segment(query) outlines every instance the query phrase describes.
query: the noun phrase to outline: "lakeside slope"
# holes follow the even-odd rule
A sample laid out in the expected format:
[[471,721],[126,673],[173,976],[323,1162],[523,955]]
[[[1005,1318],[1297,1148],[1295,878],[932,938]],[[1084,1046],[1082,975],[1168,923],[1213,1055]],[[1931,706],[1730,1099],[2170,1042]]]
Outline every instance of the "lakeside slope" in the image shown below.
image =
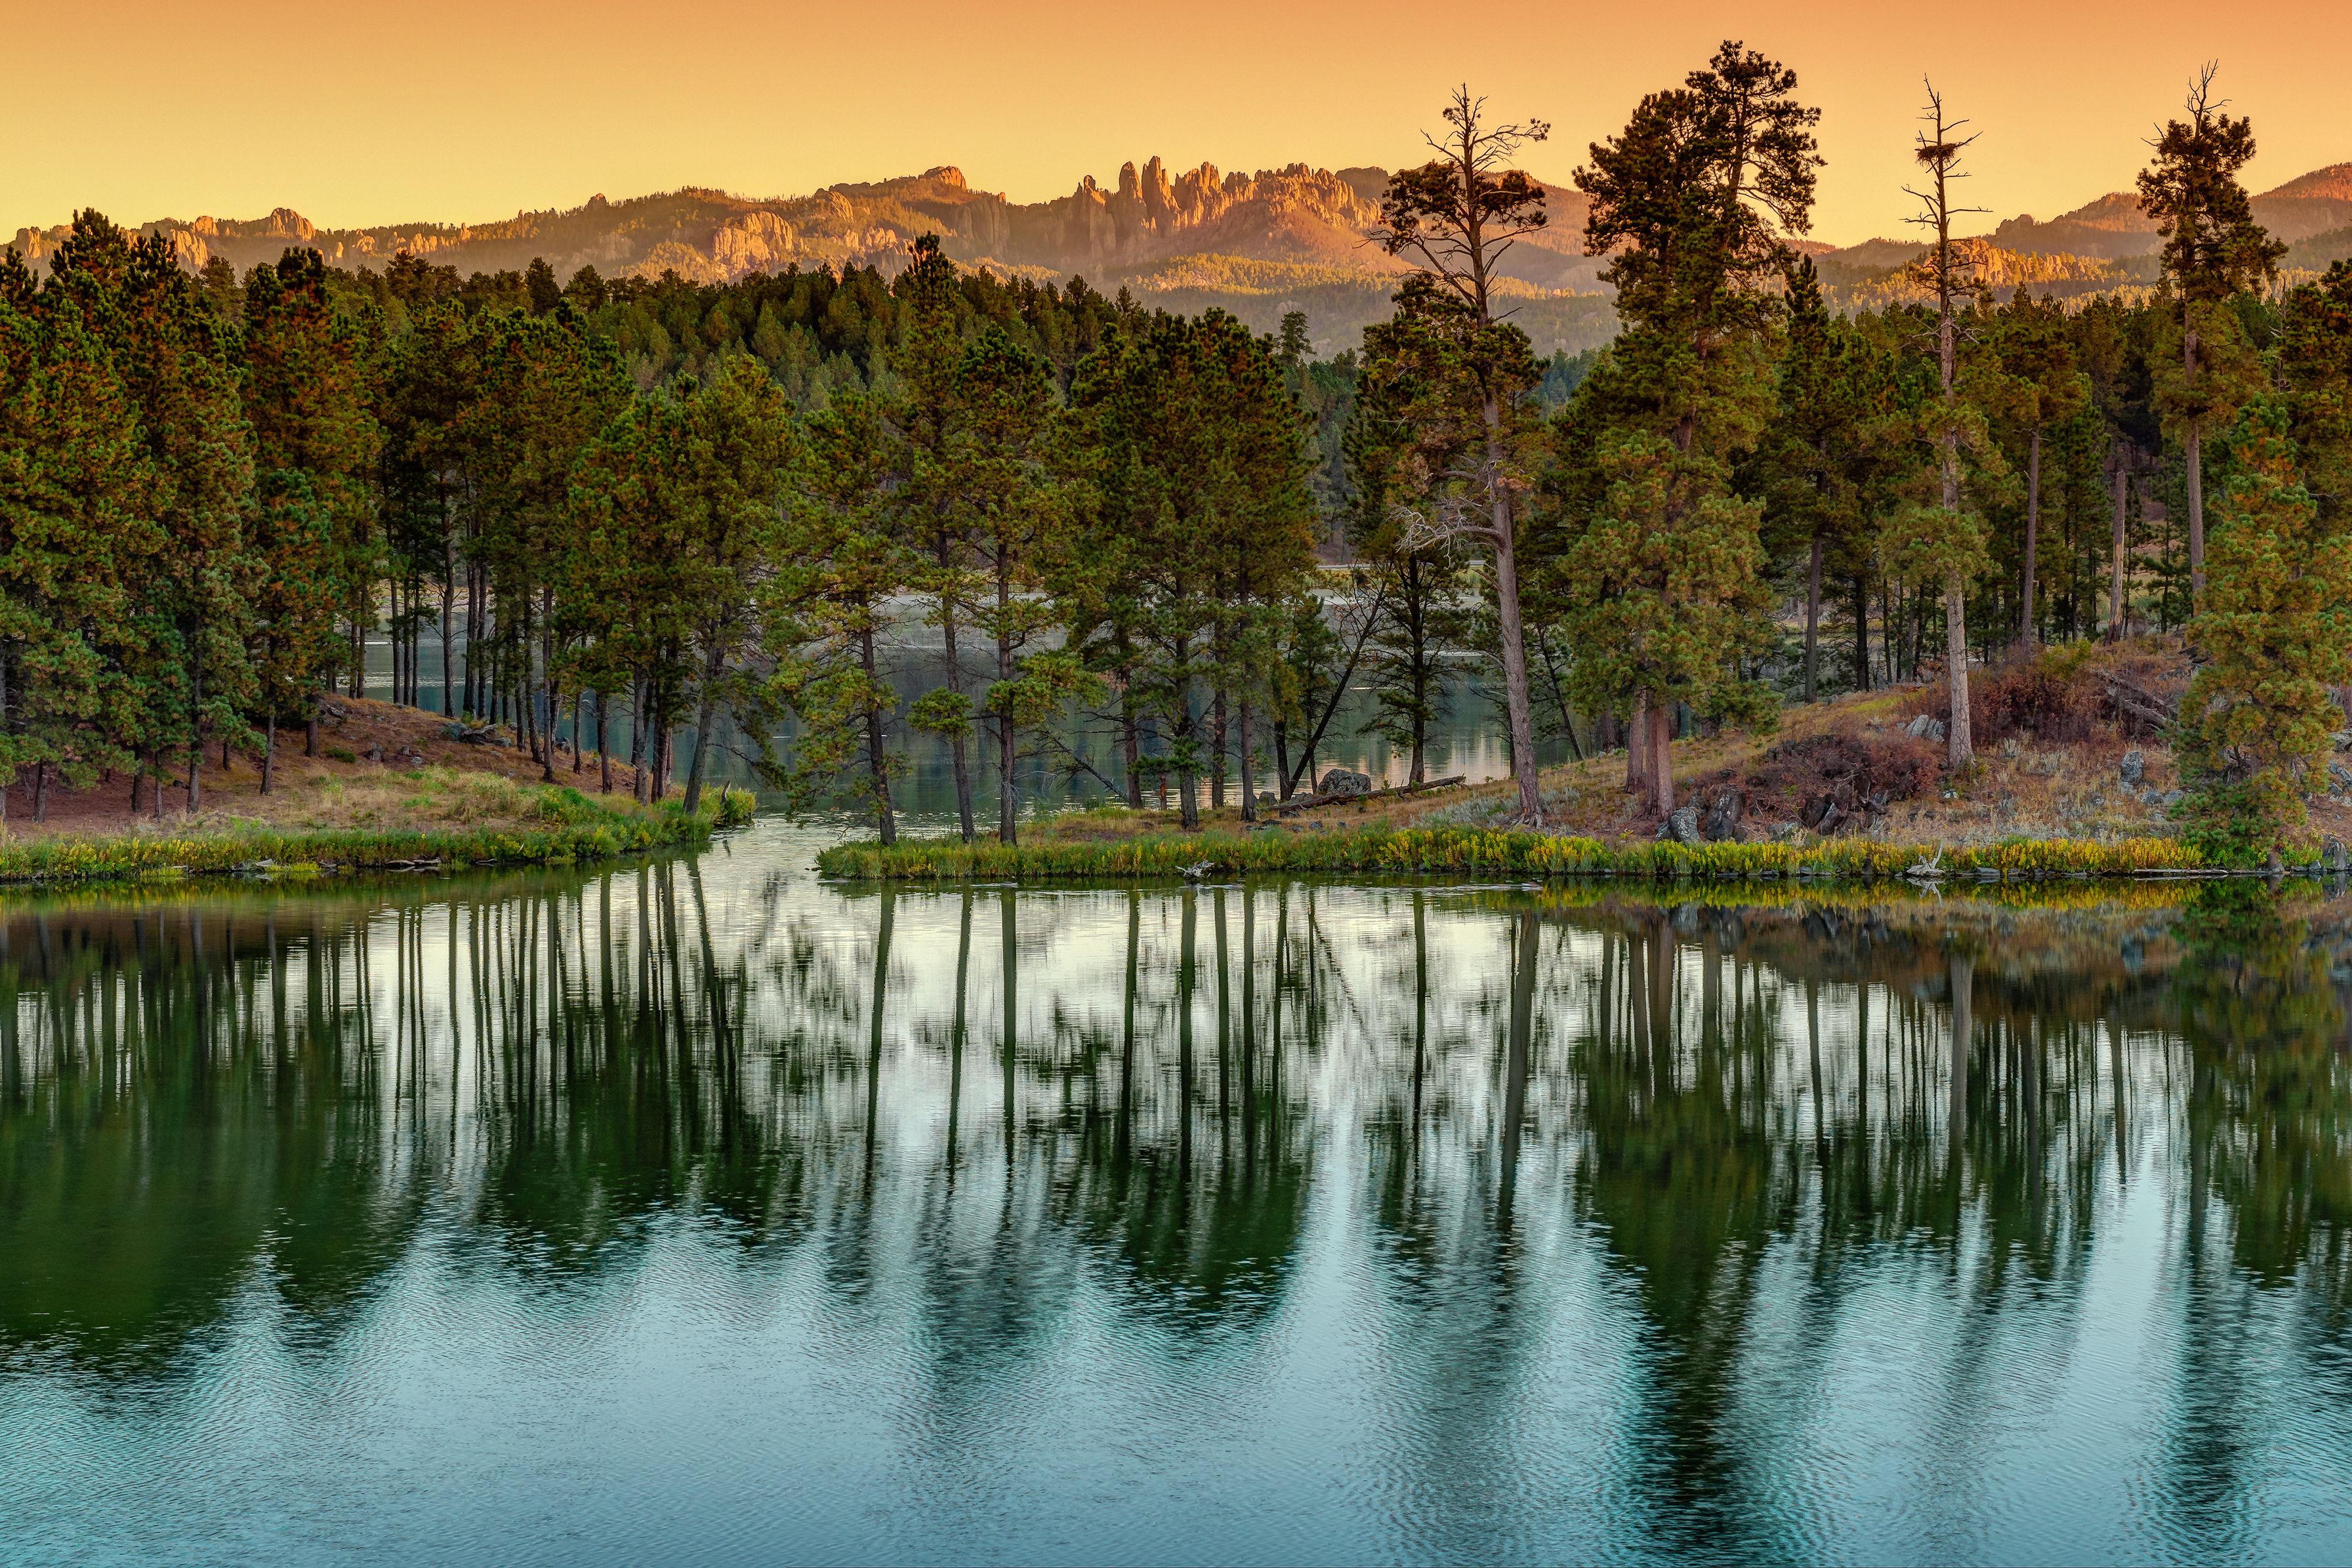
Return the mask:
[[226,770],[212,752],[201,782],[201,809],[188,811],[184,780],[167,784],[159,814],[152,786],[134,813],[130,781],[119,775],[80,792],[49,787],[37,822],[29,782],[8,791],[6,824],[0,830],[0,883],[97,879],[161,874],[262,871],[283,875],[425,866],[578,861],[705,842],[715,829],[749,820],[751,799],[741,792],[714,790],[692,816],[676,802],[648,806],[632,798],[629,769],[614,765],[614,794],[602,794],[599,759],[559,752],[555,784],[540,782],[540,766],[510,745],[453,740],[438,715],[367,700],[337,698],[317,757],[304,756],[300,731],[282,733],[269,793],[261,793],[257,759],[239,754]]

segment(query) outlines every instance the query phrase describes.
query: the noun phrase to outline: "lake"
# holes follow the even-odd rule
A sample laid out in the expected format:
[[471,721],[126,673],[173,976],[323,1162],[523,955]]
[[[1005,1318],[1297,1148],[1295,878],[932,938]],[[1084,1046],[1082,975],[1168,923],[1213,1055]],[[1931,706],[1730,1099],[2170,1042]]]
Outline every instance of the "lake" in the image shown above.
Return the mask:
[[2057,886],[2005,895],[1260,881],[1244,885],[893,889],[820,883],[809,867],[828,829],[763,822],[706,853],[585,870],[7,895],[0,936],[0,1560],[129,1562],[2343,1562],[2352,1552],[2352,905],[2341,887]]

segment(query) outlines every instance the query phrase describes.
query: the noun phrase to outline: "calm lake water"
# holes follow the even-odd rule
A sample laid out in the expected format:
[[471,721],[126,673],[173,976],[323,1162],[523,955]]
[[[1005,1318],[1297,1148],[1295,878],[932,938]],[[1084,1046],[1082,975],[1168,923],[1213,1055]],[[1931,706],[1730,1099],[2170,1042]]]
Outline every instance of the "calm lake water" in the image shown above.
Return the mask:
[[1327,884],[897,891],[820,884],[808,868],[821,834],[765,823],[706,854],[593,871],[13,899],[0,913],[0,1560],[714,1562],[2347,1561],[2352,1550],[2352,903],[2340,890],[2058,889],[2058,908],[1756,891],[1661,902],[1619,889]]

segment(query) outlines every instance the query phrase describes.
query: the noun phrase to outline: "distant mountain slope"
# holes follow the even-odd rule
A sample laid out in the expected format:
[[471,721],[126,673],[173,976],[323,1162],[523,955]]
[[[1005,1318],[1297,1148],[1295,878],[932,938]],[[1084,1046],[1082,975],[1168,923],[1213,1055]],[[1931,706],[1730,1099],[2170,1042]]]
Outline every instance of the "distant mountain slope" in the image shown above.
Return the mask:
[[[256,220],[157,219],[142,229],[167,235],[183,262],[194,269],[219,257],[242,269],[307,244],[343,268],[381,267],[401,250],[467,272],[518,271],[543,256],[562,278],[591,265],[608,277],[676,274],[707,283],[794,266],[873,267],[894,273],[915,237],[935,231],[958,261],[1043,279],[1078,276],[1107,290],[1125,285],[1154,301],[1193,310],[1218,303],[1262,330],[1271,328],[1286,303],[1307,309],[1319,348],[1350,346],[1361,324],[1384,315],[1394,279],[1407,266],[1371,240],[1388,171],[1364,165],[1331,171],[1298,163],[1243,174],[1203,164],[1173,174],[1158,158],[1124,165],[1109,187],[1085,177],[1067,196],[1027,205],[972,187],[956,167],[769,200],[698,188],[536,212],[484,224],[414,223],[323,230],[285,207]],[[2116,192],[2047,222],[2022,216],[2001,224],[1990,241],[2003,276],[2069,294],[2146,282],[2158,238],[2131,195]],[[1543,353],[1591,346],[1614,330],[1599,258],[1581,253],[1589,198],[1570,187],[1546,186],[1549,224],[1513,247],[1499,270],[1514,285],[1517,317]],[[2254,199],[2258,218],[2298,247],[2291,266],[2339,252],[2352,218],[2352,163],[2315,170]],[[1885,276],[1916,252],[1916,242],[1874,240],[1843,248],[1802,240],[1830,285],[1854,298],[1899,294],[1901,282]],[[54,251],[67,229],[19,229],[12,243],[34,263]]]
[[[142,229],[168,235],[184,264],[194,269],[219,257],[243,270],[295,245],[312,245],[339,267],[381,267],[402,251],[466,272],[519,270],[543,256],[562,278],[591,265],[608,277],[674,273],[708,283],[796,266],[899,268],[911,240],[935,231],[956,260],[1041,278],[1081,276],[1106,291],[1128,284],[1156,301],[1194,310],[1220,303],[1259,328],[1272,328],[1286,300],[1307,308],[1318,344],[1349,346],[1363,322],[1386,315],[1388,296],[1408,266],[1370,239],[1388,172],[1368,166],[1336,172],[1304,165],[1228,174],[1207,163],[1173,174],[1156,158],[1123,166],[1108,188],[1087,176],[1063,198],[1024,205],[972,187],[953,166],[876,183],[837,184],[807,195],[762,201],[697,187],[611,203],[600,195],[577,208],[532,212],[482,225],[415,223],[324,230],[288,208],[254,221],[158,219]],[[1542,353],[1589,346],[1614,330],[1604,298],[1594,308],[1535,310],[1551,290],[1599,296],[1601,261],[1580,253],[1588,198],[1571,188],[1548,187],[1551,223],[1505,256],[1502,275],[1523,286],[1521,313]],[[18,230],[14,246],[37,263],[67,236],[64,227]]]
[[[959,260],[1100,278],[1182,255],[1208,254],[1280,262],[1350,266],[1376,274],[1404,270],[1368,238],[1388,176],[1382,169],[1318,170],[1301,164],[1246,174],[1203,164],[1173,175],[1158,158],[1123,165],[1112,188],[1085,177],[1068,196],[1025,205],[972,187],[953,166],[878,183],[837,184],[806,196],[758,200],[696,187],[612,203],[600,195],[576,209],[529,212],[482,225],[415,223],[324,230],[284,207],[259,220],[164,219],[142,225],[143,231],[166,233],[192,268],[220,255],[241,268],[276,258],[288,244],[312,244],[340,266],[379,265],[401,250],[467,271],[518,269],[542,256],[563,276],[589,265],[610,276],[669,269],[712,281],[793,264],[897,266],[913,237],[936,230]],[[1505,271],[1544,287],[1591,287],[1599,264],[1580,255],[1587,198],[1570,188],[1549,187],[1551,226],[1517,248]],[[37,262],[66,236],[65,226],[17,231],[15,247]]]
[[[2070,254],[2112,259],[2154,254],[2160,245],[2153,222],[2139,211],[2136,195],[2116,191],[2047,222],[2025,216],[2003,221],[1991,237],[2000,248],[2023,253]],[[2276,237],[2291,244],[2352,223],[2352,162],[2313,171],[2253,198],[2254,216]]]

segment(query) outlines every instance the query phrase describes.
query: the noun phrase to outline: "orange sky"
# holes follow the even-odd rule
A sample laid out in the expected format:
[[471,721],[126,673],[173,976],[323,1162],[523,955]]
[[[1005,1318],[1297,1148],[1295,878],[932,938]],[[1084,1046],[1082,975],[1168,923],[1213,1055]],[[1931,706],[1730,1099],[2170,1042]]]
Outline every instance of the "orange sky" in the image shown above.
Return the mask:
[[1671,83],[1729,35],[1791,63],[1823,115],[1824,173],[1814,233],[1841,243],[1895,231],[1910,205],[1900,193],[1923,70],[1980,132],[1969,195],[1995,214],[2050,216],[2126,183],[2146,157],[2142,142],[2201,59],[2220,58],[2221,89],[2257,125],[2256,190],[2352,154],[2345,116],[2352,5],[2340,0],[2056,3],[1733,5],[1692,3],[1403,5],[1391,0],[1206,0],[1181,6],[942,3],[685,3],[319,5],[318,0],[74,0],[17,8],[5,29],[11,114],[0,171],[0,236],[94,205],[121,220],[257,214],[284,204],[324,225],[479,219],[696,183],[768,196],[954,163],[978,185],[1034,201],[1157,153],[1175,167],[1406,163],[1450,84],[1465,78],[1507,113],[1542,115],[1557,128],[1528,166],[1561,182],[1644,89]]

